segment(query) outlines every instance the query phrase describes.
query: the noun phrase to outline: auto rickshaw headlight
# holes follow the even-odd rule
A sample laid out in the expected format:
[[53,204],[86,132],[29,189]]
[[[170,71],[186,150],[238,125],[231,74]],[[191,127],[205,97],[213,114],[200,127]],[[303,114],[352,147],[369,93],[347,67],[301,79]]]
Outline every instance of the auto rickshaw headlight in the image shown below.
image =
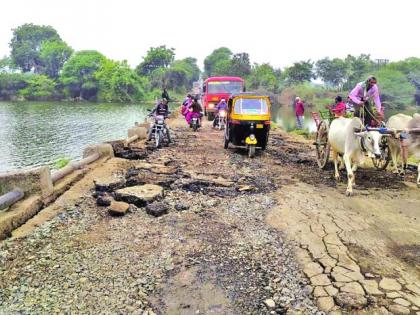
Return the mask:
[[256,139],[254,134],[251,134],[249,137],[252,141]]
[[214,104],[213,103],[209,103],[209,109],[213,109],[214,108]]

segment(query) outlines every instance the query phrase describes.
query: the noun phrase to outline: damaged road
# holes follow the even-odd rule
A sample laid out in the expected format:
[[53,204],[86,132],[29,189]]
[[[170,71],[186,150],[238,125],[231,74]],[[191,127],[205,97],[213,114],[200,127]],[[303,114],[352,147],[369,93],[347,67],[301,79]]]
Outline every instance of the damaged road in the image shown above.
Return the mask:
[[48,221],[30,222],[13,233],[14,237],[0,243],[0,313],[155,314],[310,314],[360,312],[415,314],[419,311],[419,236],[418,209],[420,191],[411,188],[411,174],[406,177],[407,184],[398,176],[366,169],[359,170],[357,195],[353,198],[343,197],[345,183],[335,184],[331,170],[322,172],[317,169],[312,149],[307,141],[278,132],[273,132],[268,150],[249,160],[244,151],[236,149],[223,150],[222,133],[206,126],[197,133],[181,127],[174,127],[174,144],[157,151],[141,142],[134,143],[128,150],[120,147],[116,158],[109,160],[103,168],[88,173],[83,179],[57,200],[54,210],[58,215]]

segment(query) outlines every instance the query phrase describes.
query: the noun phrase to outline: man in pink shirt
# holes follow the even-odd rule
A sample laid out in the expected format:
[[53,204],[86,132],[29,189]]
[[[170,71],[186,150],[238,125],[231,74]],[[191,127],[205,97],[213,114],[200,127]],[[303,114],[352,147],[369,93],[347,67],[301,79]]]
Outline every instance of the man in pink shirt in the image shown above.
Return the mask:
[[[364,113],[365,125],[376,126],[382,121],[383,114],[383,110],[379,94],[379,90],[377,86],[377,81],[375,77],[371,76],[364,82],[358,83],[354,89],[350,93],[348,97],[355,106],[355,116],[361,117],[361,113],[360,109],[364,104],[365,108]],[[373,100],[375,107],[373,108],[368,100]]]
[[297,129],[303,129],[304,113],[304,105],[300,98],[298,97],[296,97],[295,102],[295,112],[297,124]]

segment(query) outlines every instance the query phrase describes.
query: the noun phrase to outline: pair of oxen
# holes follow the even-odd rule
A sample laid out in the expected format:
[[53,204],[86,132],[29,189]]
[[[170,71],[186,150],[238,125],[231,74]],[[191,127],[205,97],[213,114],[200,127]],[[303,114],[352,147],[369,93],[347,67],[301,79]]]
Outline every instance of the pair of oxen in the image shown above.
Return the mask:
[[[331,147],[335,169],[335,178],[339,180],[338,164],[343,162],[347,172],[348,182],[346,193],[350,197],[353,193],[353,187],[355,184],[355,173],[359,165],[362,164],[366,155],[379,158],[381,155],[381,147],[382,137],[388,137],[387,141],[395,172],[404,173],[403,165],[407,163],[402,157],[402,145],[406,145],[411,155],[420,161],[420,114],[414,114],[412,117],[404,114],[398,114],[390,117],[386,124],[386,133],[381,130],[370,130],[365,128],[359,118],[347,118],[341,117],[333,120],[329,128],[328,137],[328,141]],[[420,188],[420,162],[418,168],[417,186]],[[406,140],[401,140],[401,138],[406,138]]]

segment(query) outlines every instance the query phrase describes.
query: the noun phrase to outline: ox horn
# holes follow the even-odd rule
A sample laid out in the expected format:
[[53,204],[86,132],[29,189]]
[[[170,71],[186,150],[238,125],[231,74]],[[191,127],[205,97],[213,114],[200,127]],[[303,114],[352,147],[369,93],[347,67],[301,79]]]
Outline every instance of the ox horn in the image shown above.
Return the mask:
[[366,131],[362,131],[360,132],[356,132],[353,134],[357,137],[363,137],[366,133]]

